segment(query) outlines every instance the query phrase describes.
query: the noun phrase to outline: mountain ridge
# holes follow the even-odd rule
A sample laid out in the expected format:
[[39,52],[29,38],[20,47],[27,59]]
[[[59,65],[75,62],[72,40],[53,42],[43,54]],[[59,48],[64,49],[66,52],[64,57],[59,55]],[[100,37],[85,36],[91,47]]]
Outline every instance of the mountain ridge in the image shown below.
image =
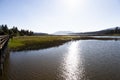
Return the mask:
[[71,33],[75,33],[71,31],[58,31],[52,34],[57,35],[69,35]]
[[78,33],[73,33],[70,35],[107,35],[120,34],[120,27],[117,26],[117,27],[110,28],[97,31],[90,32]]

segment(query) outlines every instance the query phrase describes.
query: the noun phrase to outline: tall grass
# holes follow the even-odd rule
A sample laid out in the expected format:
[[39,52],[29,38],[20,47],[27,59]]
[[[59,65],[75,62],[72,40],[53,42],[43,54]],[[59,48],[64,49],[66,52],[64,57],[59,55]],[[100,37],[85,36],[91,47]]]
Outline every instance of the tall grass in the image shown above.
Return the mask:
[[45,48],[57,45],[64,43],[64,42],[72,40],[74,38],[76,38],[76,36],[24,36],[22,37],[15,37],[12,39],[10,39],[9,44],[10,51],[11,50],[19,50],[34,49]]
[[102,40],[117,40],[113,38],[99,38],[87,36],[80,36],[82,37],[78,36],[23,36],[21,37],[15,37],[12,39],[10,39],[9,44],[9,49],[13,51],[18,50],[16,51],[21,50],[30,50],[37,49],[46,48],[54,46],[57,46],[62,44],[68,41],[73,40],[87,40],[91,39]]

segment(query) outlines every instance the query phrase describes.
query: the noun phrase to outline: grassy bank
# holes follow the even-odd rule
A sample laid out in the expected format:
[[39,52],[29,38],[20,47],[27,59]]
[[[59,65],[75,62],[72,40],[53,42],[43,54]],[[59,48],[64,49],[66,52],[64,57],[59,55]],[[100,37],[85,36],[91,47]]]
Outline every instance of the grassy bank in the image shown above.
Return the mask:
[[77,39],[80,37],[74,36],[25,36],[21,37],[15,37],[12,39],[10,39],[9,44],[9,49],[13,51],[20,50],[28,50],[35,49],[46,48],[59,45],[65,42],[69,41],[73,39]]
[[15,37],[12,39],[10,39],[9,44],[9,49],[12,51],[25,50],[29,50],[38,49],[47,48],[60,45],[68,41],[75,40],[80,40],[80,39],[84,40],[88,39],[86,40],[90,39],[105,40],[113,40],[113,38],[98,38],[86,36],[81,36],[83,37],[77,36],[25,36],[21,37]]

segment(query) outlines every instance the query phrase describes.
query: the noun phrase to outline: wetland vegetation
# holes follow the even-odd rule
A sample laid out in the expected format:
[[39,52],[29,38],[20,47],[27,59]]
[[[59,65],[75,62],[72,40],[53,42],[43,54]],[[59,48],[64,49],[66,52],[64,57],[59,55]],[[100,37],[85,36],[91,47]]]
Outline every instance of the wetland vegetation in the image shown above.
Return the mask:
[[77,39],[80,37],[72,36],[18,36],[20,37],[15,37],[12,39],[10,39],[9,44],[9,45],[10,50],[14,51],[17,50],[27,50],[30,49],[28,50],[34,49],[47,48],[52,46],[56,46],[68,41],[72,40],[73,39]]
[[102,40],[118,40],[118,38],[113,38],[105,37],[107,38],[103,37],[104,38],[99,37],[87,36],[20,36],[16,37],[12,37],[14,38],[10,39],[9,44],[9,49],[12,51],[28,50],[40,49],[47,48],[55,46],[58,46],[66,42],[73,40],[87,40],[91,39]]

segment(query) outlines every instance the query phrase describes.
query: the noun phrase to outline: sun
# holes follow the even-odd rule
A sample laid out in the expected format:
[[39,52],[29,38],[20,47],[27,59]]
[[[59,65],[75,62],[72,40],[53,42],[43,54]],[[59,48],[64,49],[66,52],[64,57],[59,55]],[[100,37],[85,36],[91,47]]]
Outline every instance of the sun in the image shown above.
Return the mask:
[[68,7],[75,7],[77,3],[78,0],[64,0],[64,4]]
[[65,0],[67,1],[69,6],[76,6],[76,5],[78,2],[78,0]]
[[63,0],[64,5],[68,8],[70,9],[74,9],[78,7],[83,5],[83,1],[85,0]]

